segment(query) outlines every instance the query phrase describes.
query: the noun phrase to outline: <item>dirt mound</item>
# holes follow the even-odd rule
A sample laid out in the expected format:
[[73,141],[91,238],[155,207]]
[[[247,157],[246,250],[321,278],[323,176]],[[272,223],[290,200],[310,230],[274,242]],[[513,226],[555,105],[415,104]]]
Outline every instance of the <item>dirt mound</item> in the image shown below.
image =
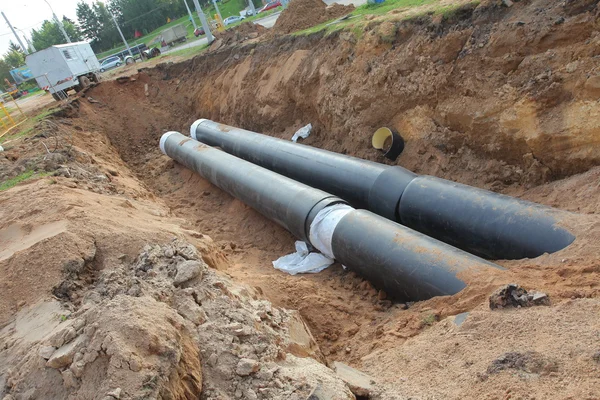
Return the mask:
[[350,5],[346,6],[335,3],[329,7],[321,0],[293,0],[289,2],[288,6],[279,16],[273,28],[273,32],[277,34],[286,34],[311,27],[319,24],[348,14],[354,10],[354,6]]
[[[276,308],[250,288],[236,285],[207,266],[194,246],[180,240],[164,245],[147,245],[133,263],[104,268],[91,286],[85,285],[87,270],[71,275],[60,286],[72,288],[62,305],[50,300],[22,310],[15,322],[0,330],[0,338],[5,345],[0,354],[0,358],[14,367],[9,370],[0,369],[0,373],[6,381],[8,398],[48,398],[107,399],[162,398],[185,399],[198,398],[201,392],[206,399],[242,397],[246,398],[305,399],[318,388],[334,394],[341,400],[354,398],[344,382],[330,369],[318,362],[322,357],[316,343],[297,312]],[[55,310],[59,315],[48,315],[48,310]]]
[[221,32],[217,31],[214,35],[216,40],[211,45],[209,49],[211,51],[215,51],[223,47],[229,46],[233,46],[254,40],[265,33],[267,29],[261,25],[252,23],[243,23],[232,29],[225,30]]

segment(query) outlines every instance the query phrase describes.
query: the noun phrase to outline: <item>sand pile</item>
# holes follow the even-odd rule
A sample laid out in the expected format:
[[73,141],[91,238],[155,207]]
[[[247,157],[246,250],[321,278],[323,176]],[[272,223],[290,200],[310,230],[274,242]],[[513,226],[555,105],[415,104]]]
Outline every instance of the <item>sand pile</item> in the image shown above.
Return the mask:
[[286,34],[311,27],[322,23],[348,14],[354,10],[354,5],[345,6],[338,4],[334,4],[328,7],[322,0],[294,0],[289,3],[288,8],[282,12],[273,28],[274,32],[280,34]]

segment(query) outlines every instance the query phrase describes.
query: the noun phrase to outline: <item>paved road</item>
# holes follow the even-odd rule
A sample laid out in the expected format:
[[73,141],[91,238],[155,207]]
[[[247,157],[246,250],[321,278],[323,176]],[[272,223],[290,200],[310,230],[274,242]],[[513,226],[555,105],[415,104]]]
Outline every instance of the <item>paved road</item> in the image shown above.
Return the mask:
[[[208,43],[206,38],[204,37],[199,39],[195,39],[184,44],[179,46],[175,47],[163,52],[165,55],[178,50],[186,49],[199,46]],[[269,15],[265,18],[257,19],[253,23],[261,25],[267,28],[273,27],[276,21],[280,14],[280,12]],[[365,4],[368,0],[323,0],[328,5],[335,3],[346,5],[352,4],[356,7]]]

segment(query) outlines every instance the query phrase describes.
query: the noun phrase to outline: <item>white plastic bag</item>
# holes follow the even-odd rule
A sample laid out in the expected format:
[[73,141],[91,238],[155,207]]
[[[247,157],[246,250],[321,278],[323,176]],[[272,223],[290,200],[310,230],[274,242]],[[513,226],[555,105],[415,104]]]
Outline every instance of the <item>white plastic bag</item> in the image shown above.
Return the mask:
[[322,254],[309,252],[307,244],[301,241],[296,241],[295,245],[296,249],[296,253],[291,254],[281,257],[273,262],[274,268],[293,275],[301,273],[318,273],[334,263],[334,260]]
[[299,138],[307,139],[306,138],[310,135],[312,128],[312,124],[309,123],[309,124],[299,129],[293,136],[291,140],[296,143]]

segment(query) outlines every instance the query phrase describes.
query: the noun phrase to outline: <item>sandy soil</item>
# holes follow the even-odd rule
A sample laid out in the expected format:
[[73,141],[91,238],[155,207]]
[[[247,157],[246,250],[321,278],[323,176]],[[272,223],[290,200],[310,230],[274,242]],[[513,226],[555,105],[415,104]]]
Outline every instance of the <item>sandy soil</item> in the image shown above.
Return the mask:
[[[600,170],[598,101],[598,1],[569,2],[521,1],[508,8],[490,2],[465,7],[451,17],[422,17],[410,21],[373,23],[360,39],[349,33],[305,38],[287,37],[222,48],[187,62],[158,66],[125,79],[104,82],[57,112],[50,121],[37,127],[46,135],[12,143],[0,160],[2,177],[11,177],[32,166],[56,174],[0,192],[0,326],[4,326],[0,351],[0,393],[18,398],[113,398],[118,387],[120,398],[195,398],[303,398],[327,388],[343,399],[353,397],[326,366],[340,360],[372,376],[371,399],[523,398],[596,399],[600,391],[598,331],[600,270]],[[382,125],[393,126],[407,139],[407,147],[396,163],[413,170],[493,190],[574,212],[566,223],[578,238],[564,251],[528,260],[496,261],[508,269],[474,283],[457,295],[408,304],[393,303],[368,282],[336,265],[317,275],[288,276],[272,268],[271,261],[294,250],[292,235],[160,153],[157,140],[167,130],[187,132],[190,123],[201,116],[288,139],[297,128],[311,122],[315,129],[305,143],[389,164],[368,143],[372,131]],[[551,306],[490,311],[487,298],[499,286],[511,282],[549,294]],[[202,278],[184,288],[175,283],[186,261],[202,261]],[[143,333],[139,341],[130,341],[118,327],[128,323]],[[45,361],[63,346],[72,346],[72,359]],[[195,258],[187,253],[188,242],[199,250]],[[130,317],[110,323],[119,312]],[[109,335],[118,345],[102,344]],[[41,144],[52,144],[50,155]],[[285,327],[293,319],[297,329]]]

